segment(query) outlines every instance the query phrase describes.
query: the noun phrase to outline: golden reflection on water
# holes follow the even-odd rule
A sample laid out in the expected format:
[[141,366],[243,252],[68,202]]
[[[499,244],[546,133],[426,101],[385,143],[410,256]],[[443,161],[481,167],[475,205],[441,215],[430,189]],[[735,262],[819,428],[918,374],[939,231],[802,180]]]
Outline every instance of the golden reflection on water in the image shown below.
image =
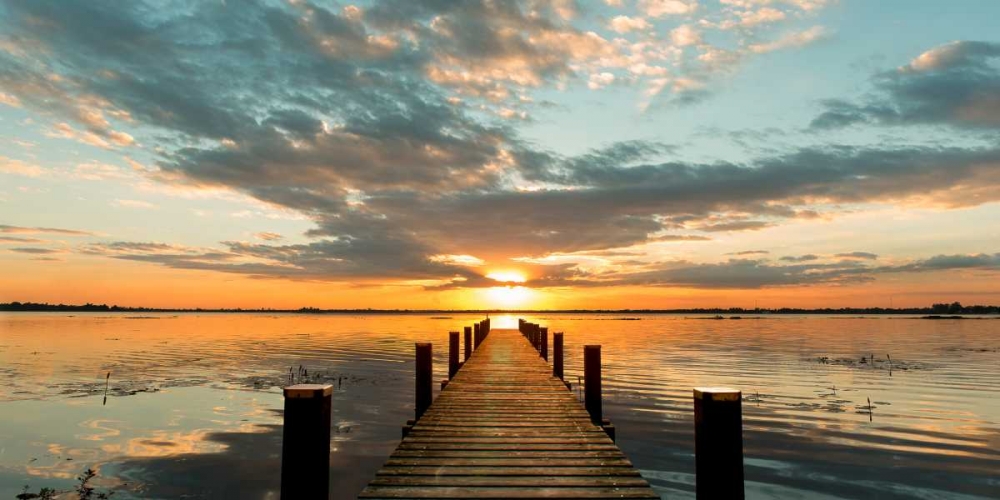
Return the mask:
[[[640,469],[662,478],[661,491],[684,491],[690,468],[691,387],[724,384],[743,389],[748,464],[783,463],[780,474],[758,464],[747,475],[759,482],[806,484],[849,470],[860,477],[869,469],[883,472],[874,478],[889,482],[929,470],[951,474],[973,494],[991,485],[984,475],[1000,466],[1000,321],[930,321],[900,318],[774,317],[716,320],[670,316],[552,314],[523,317],[565,333],[567,379],[575,384],[582,371],[582,345],[602,344],[606,408],[619,427],[619,442]],[[413,343],[434,342],[435,379],[445,378],[447,334],[482,318],[478,315],[320,315],[202,314],[111,315],[5,314],[0,316],[0,438],[7,444],[0,466],[23,470],[27,475],[72,479],[86,462],[227,453],[229,445],[212,439],[213,432],[260,433],[279,422],[280,387],[301,364],[315,378],[346,384],[335,394],[334,453],[354,453],[362,445],[368,458],[392,449],[405,408],[411,403]],[[59,426],[53,418],[32,422],[23,414],[58,408],[75,424],[43,449],[48,455],[26,466],[27,456],[40,453],[32,434]],[[518,315],[492,314],[493,328],[516,328]],[[100,405],[106,372],[112,372],[108,406]],[[885,357],[891,355],[895,368],[890,377]],[[866,399],[873,400],[872,423],[867,412]],[[14,486],[0,484],[0,497]],[[879,363],[859,361],[874,354]],[[816,482],[814,492],[830,486]]]

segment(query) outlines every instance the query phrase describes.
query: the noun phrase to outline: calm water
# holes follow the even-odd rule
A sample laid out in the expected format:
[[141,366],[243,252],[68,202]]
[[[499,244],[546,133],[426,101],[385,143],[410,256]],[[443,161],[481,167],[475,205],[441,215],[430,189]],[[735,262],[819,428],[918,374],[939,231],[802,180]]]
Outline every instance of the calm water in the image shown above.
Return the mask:
[[[287,382],[289,367],[306,367],[312,380],[327,379],[335,384],[332,471],[334,498],[354,498],[398,443],[400,425],[412,415],[412,343],[434,342],[436,379],[446,377],[447,332],[472,323],[478,316],[408,316],[151,314],[143,315],[0,313],[0,499],[13,498],[24,486],[69,489],[88,466],[98,471],[95,486],[118,490],[114,498],[277,498],[280,457],[280,386]],[[566,333],[567,377],[575,383],[581,372],[582,345],[603,344],[606,413],[617,424],[619,445],[664,498],[694,498],[692,386],[729,385],[743,389],[747,488],[750,498],[1000,498],[1000,320],[933,321],[907,318],[766,317],[761,319],[715,320],[677,316],[643,316],[624,321],[620,315],[558,314],[525,318]],[[515,317],[494,317],[494,327],[515,326]],[[111,372],[108,402],[102,405],[106,373]]]

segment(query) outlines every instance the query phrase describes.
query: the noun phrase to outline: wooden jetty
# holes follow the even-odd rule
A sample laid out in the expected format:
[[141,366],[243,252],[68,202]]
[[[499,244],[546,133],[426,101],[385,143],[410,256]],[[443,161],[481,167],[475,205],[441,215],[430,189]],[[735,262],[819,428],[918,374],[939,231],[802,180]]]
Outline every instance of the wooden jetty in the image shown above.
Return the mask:
[[[611,499],[616,498],[659,498],[612,440],[613,426],[603,424],[600,415],[594,420],[541,355],[539,340],[517,330],[490,330],[487,323],[482,333],[477,329],[476,348],[427,409],[418,408],[418,419],[404,429],[404,437],[398,447],[359,497],[368,499],[537,498]],[[562,374],[562,340],[559,336],[557,374]]]
[[[518,330],[491,330],[489,318],[464,329],[465,361],[459,361],[459,331],[448,332],[448,380],[441,381],[441,395],[433,402],[432,344],[419,342],[415,347],[415,418],[402,427],[403,441],[359,497],[369,499],[444,499],[467,498],[566,499],[659,498],[615,443],[615,427],[603,416],[600,345],[585,345],[583,351],[585,405],[581,405],[573,395],[570,384],[563,381],[564,337],[559,331],[552,334],[552,367],[548,366],[548,329],[519,319]],[[284,387],[285,404],[281,477],[281,499],[325,499],[329,497],[330,438],[332,385],[301,384]],[[697,500],[743,500],[744,492],[741,391],[722,387],[693,388],[694,440]]]

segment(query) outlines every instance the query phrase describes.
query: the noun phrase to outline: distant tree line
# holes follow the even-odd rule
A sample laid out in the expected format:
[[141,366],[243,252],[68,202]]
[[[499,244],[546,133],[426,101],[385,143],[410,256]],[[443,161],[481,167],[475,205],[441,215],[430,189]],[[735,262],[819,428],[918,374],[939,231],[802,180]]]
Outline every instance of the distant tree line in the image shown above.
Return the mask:
[[651,314],[664,313],[732,315],[747,314],[787,314],[874,315],[895,314],[918,315],[1000,314],[1000,306],[990,305],[980,305],[964,306],[959,302],[934,304],[930,307],[906,308],[884,308],[880,307],[866,308],[738,308],[638,309],[591,309],[535,310],[526,309],[512,310],[493,310],[389,309],[323,309],[312,307],[304,307],[296,309],[285,309],[263,308],[255,309],[233,308],[170,308],[126,307],[114,305],[88,303],[81,305],[55,304],[14,301],[0,304],[0,311],[53,311],[76,312],[210,312],[229,313],[233,312],[248,313],[302,313],[306,314],[335,313],[397,314],[404,313],[422,314],[427,313],[489,313],[493,312],[512,313],[582,313]]

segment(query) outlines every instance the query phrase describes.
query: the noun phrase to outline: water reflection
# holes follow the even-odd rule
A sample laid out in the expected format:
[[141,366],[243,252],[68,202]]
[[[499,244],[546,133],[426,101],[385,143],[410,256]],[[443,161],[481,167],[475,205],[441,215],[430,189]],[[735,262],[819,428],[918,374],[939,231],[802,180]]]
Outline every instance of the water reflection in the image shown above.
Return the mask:
[[[445,320],[422,316],[273,315],[112,315],[4,314],[0,324],[0,498],[11,498],[25,485],[67,488],[88,465],[98,470],[104,485],[122,488],[116,498],[236,497],[265,498],[276,496],[280,457],[280,388],[301,364],[314,380],[335,381],[332,488],[338,498],[354,498],[398,442],[400,424],[412,415],[412,343],[434,341],[436,379],[445,378],[447,333],[480,318],[476,315],[452,315]],[[618,426],[618,443],[662,494],[685,499],[693,493],[691,386],[732,385],[744,390],[748,492],[752,498],[954,498],[997,497],[1000,460],[1000,321],[950,321],[801,317],[714,321],[674,316],[640,316],[559,314],[525,318],[566,334],[566,375],[573,382],[582,374],[582,345],[603,343],[606,411]],[[516,315],[493,315],[493,328],[516,327]],[[112,372],[108,405],[100,405],[106,372]],[[866,399],[873,401],[870,423]]]

